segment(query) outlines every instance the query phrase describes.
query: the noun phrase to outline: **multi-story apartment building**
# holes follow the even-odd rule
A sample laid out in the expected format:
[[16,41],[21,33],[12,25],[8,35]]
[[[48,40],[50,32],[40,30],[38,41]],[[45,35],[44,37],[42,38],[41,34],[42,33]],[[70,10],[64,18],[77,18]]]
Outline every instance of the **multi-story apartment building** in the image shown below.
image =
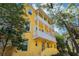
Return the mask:
[[22,43],[26,45],[26,49],[24,49],[18,50],[16,47],[12,55],[26,56],[30,56],[43,55],[53,55],[58,53],[57,46],[56,42],[57,44],[56,40],[55,35],[54,37],[55,32],[51,27],[51,25],[50,25],[52,21],[46,14],[42,9],[35,10],[31,5],[27,4],[26,4],[24,8],[26,13],[27,14],[21,16],[26,19],[26,27],[25,25],[26,29],[26,32],[22,35],[23,39],[27,40],[24,42],[26,43]]

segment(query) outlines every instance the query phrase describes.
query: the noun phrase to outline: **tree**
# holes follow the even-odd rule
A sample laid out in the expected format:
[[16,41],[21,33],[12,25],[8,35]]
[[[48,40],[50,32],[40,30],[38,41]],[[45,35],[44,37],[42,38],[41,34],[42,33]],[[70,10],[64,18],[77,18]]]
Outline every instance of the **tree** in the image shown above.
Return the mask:
[[5,53],[5,52],[7,45],[11,46],[15,46],[12,44],[16,42],[16,44],[17,48],[21,41],[22,42],[23,41],[22,37],[21,37],[23,32],[25,31],[24,24],[25,26],[25,20],[20,16],[24,14],[23,9],[23,4],[16,4],[14,3],[10,4],[4,3],[6,4],[3,3],[1,4],[0,5],[0,41],[2,44],[2,54],[0,55],[4,55]]
[[61,56],[62,54],[63,56],[63,52],[65,54],[66,51],[65,50],[66,46],[65,45],[64,38],[65,37],[59,34],[55,34],[55,35],[57,42],[57,48],[59,51]]

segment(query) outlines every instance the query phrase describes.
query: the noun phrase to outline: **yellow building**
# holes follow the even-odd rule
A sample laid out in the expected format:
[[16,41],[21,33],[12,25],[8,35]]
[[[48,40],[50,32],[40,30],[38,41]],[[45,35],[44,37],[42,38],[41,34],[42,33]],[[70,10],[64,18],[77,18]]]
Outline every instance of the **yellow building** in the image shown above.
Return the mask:
[[55,33],[53,29],[52,30],[50,23],[51,25],[52,20],[48,17],[42,9],[35,10],[31,5],[27,4],[26,4],[24,8],[26,13],[27,14],[21,16],[26,19],[26,27],[25,25],[26,29],[26,31],[22,36],[24,40],[25,38],[26,42],[23,44],[26,44],[26,49],[24,50],[18,50],[16,47],[15,50],[13,53],[13,55],[18,56],[40,56],[40,55],[44,56],[48,55],[46,56],[57,54],[58,52],[57,47],[56,40],[54,36],[54,32]]

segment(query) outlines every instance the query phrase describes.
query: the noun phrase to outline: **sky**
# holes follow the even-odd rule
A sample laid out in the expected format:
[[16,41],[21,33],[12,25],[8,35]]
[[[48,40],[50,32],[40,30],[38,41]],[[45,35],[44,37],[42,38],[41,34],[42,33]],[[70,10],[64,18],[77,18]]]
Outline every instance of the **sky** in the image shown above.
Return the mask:
[[65,3],[63,5],[66,9],[68,5],[68,3]]

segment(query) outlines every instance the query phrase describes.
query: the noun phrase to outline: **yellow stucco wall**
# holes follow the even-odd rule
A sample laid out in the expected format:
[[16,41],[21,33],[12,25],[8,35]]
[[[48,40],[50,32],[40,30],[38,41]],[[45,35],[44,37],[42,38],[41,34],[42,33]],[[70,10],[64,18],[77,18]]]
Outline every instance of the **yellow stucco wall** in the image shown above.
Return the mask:
[[[56,47],[54,47],[56,44],[55,42],[52,42],[41,38],[33,39],[34,28],[35,24],[35,18],[36,14],[34,9],[29,5],[28,4],[25,6],[26,12],[27,15],[21,15],[26,19],[27,17],[30,22],[30,31],[26,33],[23,34],[23,38],[26,39],[28,39],[28,47],[27,51],[23,51],[17,50],[15,47],[13,54],[13,55],[18,56],[33,56],[46,55],[52,55],[54,53],[52,52],[57,53],[58,52]],[[45,48],[42,52],[42,43],[45,42]],[[30,15],[28,14],[28,10],[32,9],[30,10],[32,10],[32,15]],[[48,48],[47,45],[48,42],[49,46],[53,45],[52,46],[52,47]],[[46,26],[41,27],[43,26],[40,26],[41,29],[44,27]],[[37,41],[37,46],[35,45],[36,43]],[[45,29],[44,29],[45,31],[47,30]],[[41,25],[42,25],[42,24],[41,23]]]

